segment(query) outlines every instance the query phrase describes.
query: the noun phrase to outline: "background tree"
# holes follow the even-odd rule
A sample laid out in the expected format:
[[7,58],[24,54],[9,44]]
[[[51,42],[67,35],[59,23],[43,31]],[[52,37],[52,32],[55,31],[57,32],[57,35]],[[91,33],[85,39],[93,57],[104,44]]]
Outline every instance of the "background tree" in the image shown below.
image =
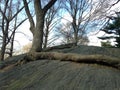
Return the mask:
[[42,5],[42,0],[34,0],[34,7],[36,18],[36,25],[35,23],[29,9],[29,7],[27,3],[27,0],[23,0],[24,6],[25,6],[25,10],[29,20],[30,24],[30,31],[32,32],[33,36],[33,41],[31,51],[39,52],[42,51],[43,39],[43,34],[44,22],[45,16],[48,10],[54,5],[57,0],[50,0],[46,5]]
[[105,39],[103,40],[108,39],[115,39],[115,43],[116,42],[115,46],[120,48],[120,12],[116,12],[116,16],[110,17],[109,16],[110,21],[105,25],[105,28],[104,26],[101,30],[105,32],[106,34],[110,34],[110,36],[98,37],[101,39]]
[[49,38],[50,32],[54,32],[54,29],[55,27],[58,23],[58,21],[59,23],[61,18],[59,17],[58,16],[60,8],[61,1],[60,3],[60,1],[58,2],[49,9],[46,14],[45,17],[44,22],[45,20],[44,25],[44,35],[43,44],[43,48],[44,48],[48,47],[46,46],[52,43],[50,42],[54,42],[52,41],[56,40],[57,37],[53,37]]
[[112,5],[113,2],[109,0],[96,0],[98,1],[92,0],[65,0],[63,3],[63,12],[66,12],[64,13],[70,15],[70,16],[72,19],[72,21],[68,20],[67,21],[71,23],[73,35],[74,43],[76,43],[76,45],[78,44],[79,40],[80,39],[84,38],[86,36],[85,34],[91,31],[91,27],[94,27],[94,31],[96,26],[97,27],[99,24],[103,24],[105,21],[106,20],[105,17],[109,10]]
[[114,47],[110,44],[112,43],[108,40],[105,42],[101,41],[101,46],[104,47]]
[[76,1],[72,0],[66,0],[66,4],[65,2],[64,7],[68,13],[69,13],[72,18],[72,22],[71,23],[73,30],[74,34],[73,32],[74,38],[74,44],[75,42],[77,46],[78,41],[78,37],[81,36],[81,38],[84,31],[85,25],[84,27],[85,23],[84,24],[82,23],[83,15],[83,14],[88,8],[85,7],[89,7],[88,4],[87,0],[74,0]]
[[[14,41],[15,33],[17,29],[26,19],[24,19],[22,18],[18,23],[18,14],[23,10],[24,6],[21,6],[20,1],[16,1],[16,2],[12,0],[0,0],[0,10],[1,18],[0,16],[1,20],[0,25],[1,33],[0,37],[1,37],[2,44],[1,49],[1,53],[0,60],[4,60],[4,57],[5,53],[9,54],[9,56],[12,56],[13,50]],[[6,48],[8,44],[10,45],[10,49],[9,52],[6,52]]]
[[67,22],[67,23],[63,25],[63,24],[58,26],[57,28],[58,34],[61,34],[58,36],[62,36],[63,38],[62,44],[63,43],[64,44],[68,43],[66,44],[74,42],[73,41],[73,32],[72,27],[70,22]]
[[[57,27],[58,32],[60,34],[60,36],[62,36],[63,38],[62,42],[63,44],[74,43],[74,31],[70,22],[67,22],[65,25],[62,24],[62,25],[61,25]],[[79,36],[78,38],[78,45],[87,45],[87,43],[90,41],[88,40],[87,36],[85,34],[84,35],[82,35],[82,37]],[[63,25],[63,26],[62,26]],[[61,27],[62,27],[62,28]]]

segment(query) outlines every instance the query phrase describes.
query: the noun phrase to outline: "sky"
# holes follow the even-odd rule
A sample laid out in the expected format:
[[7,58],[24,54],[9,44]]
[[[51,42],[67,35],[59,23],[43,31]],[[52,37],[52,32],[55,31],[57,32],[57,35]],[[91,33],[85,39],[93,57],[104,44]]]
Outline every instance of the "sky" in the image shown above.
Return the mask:
[[[29,21],[28,20],[24,22],[18,29],[18,33],[16,35],[15,40],[15,44],[14,44],[17,49],[20,49],[25,45],[31,42],[32,38],[32,34],[29,29],[30,25],[29,26]],[[88,34],[89,40],[89,44],[87,45],[94,46],[101,46],[101,43],[100,42],[102,41],[97,38],[98,37],[102,36],[106,33],[102,32],[97,33],[98,31],[99,30],[95,30],[95,31]],[[65,14],[64,17],[65,18],[70,21],[72,21],[71,17],[69,16],[71,15]],[[117,10],[120,5],[120,3],[118,3],[118,4],[114,6],[111,10],[117,9],[115,10]],[[66,23],[66,20],[62,19],[64,20],[61,20],[61,22]],[[57,40],[56,43],[59,43],[61,41]],[[112,44],[114,44],[113,42]]]
[[29,26],[29,21],[28,20],[26,21],[19,27],[15,36],[15,44],[14,44],[16,48],[20,49],[25,45],[31,42],[33,36],[32,35],[32,34],[29,29],[30,25]]

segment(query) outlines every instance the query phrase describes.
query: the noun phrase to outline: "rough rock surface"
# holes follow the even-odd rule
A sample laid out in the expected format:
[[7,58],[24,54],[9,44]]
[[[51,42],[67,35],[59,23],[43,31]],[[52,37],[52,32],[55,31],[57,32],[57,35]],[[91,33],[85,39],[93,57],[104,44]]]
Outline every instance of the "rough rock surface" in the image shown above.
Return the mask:
[[[119,70],[115,68],[97,64],[93,63],[81,63],[69,61],[51,60],[47,60],[40,59],[42,60],[33,61],[20,65],[15,66],[11,68],[11,66],[6,69],[4,69],[0,70],[0,90],[120,90],[120,70]],[[106,53],[106,55],[115,57],[120,58],[120,57],[118,54],[120,51],[119,49],[114,50],[116,49],[109,50],[111,49],[107,49],[101,48],[103,49],[98,48],[93,48],[97,51],[92,50],[90,53],[90,48],[87,47],[89,52],[85,52],[87,49],[84,48],[84,51],[82,48],[78,47],[74,48],[71,48],[62,50],[62,52],[64,51],[65,53],[69,52],[81,54],[81,51],[84,54],[89,54],[93,52],[96,52],[101,54],[102,50],[104,50],[104,53]],[[17,57],[9,60],[13,61],[16,61]],[[20,57],[20,59],[23,58],[23,55],[18,57]],[[111,53],[114,52],[114,54]]]
[[36,61],[25,64],[21,66],[16,67],[12,69],[7,72],[4,72],[0,73],[0,90],[120,90],[120,71],[113,68],[108,67],[104,66],[100,66],[95,64],[81,64],[73,62],[65,61],[62,62],[57,60],[39,60],[41,61]]
[[67,53],[74,53],[86,55],[91,55],[96,54],[105,55],[109,56],[116,57],[120,58],[120,49],[118,48],[107,48],[101,47],[91,46],[87,46],[82,45],[74,47],[70,48],[58,49],[53,49],[50,51],[57,51]]

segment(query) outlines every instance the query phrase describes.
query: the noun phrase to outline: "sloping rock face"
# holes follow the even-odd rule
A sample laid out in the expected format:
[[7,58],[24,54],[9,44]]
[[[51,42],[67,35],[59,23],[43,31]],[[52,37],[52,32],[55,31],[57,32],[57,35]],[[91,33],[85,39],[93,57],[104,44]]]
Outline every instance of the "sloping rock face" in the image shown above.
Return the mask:
[[95,54],[93,55],[97,54],[110,56],[120,58],[120,49],[118,48],[109,48],[101,47],[91,46],[87,46],[82,45],[74,47],[70,48],[58,49],[53,49],[50,51],[55,51],[67,53],[74,53],[86,55],[92,55]]
[[[64,61],[56,60],[48,60],[47,58],[43,60],[44,59],[39,59],[36,61],[32,61],[21,64],[21,60],[23,63],[24,57],[26,56],[25,54],[23,55],[16,56],[14,57],[9,59],[5,62],[1,63],[1,68],[5,66],[9,66],[2,69],[0,69],[0,90],[120,90],[120,69],[115,68],[107,65],[95,63],[76,62],[67,60],[69,61],[62,60]],[[78,47],[66,48],[65,49],[63,48],[49,50],[54,52],[54,51],[66,53],[75,53],[79,54],[88,55],[96,54],[105,55],[117,58],[119,61],[120,55],[120,49],[116,49],[112,48],[110,49],[108,48],[92,47],[80,46],[76,46]]]
[[120,90],[120,71],[111,67],[108,67],[95,64],[88,64],[72,62],[68,61],[50,60],[38,60],[40,61],[36,61],[25,64],[21,66],[14,67],[13,69],[4,72],[0,72],[0,90]]

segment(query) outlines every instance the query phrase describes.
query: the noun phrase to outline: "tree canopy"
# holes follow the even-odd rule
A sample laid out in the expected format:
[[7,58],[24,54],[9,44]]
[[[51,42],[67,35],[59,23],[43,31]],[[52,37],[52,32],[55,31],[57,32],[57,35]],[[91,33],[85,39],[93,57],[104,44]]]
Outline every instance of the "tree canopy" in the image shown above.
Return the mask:
[[120,48],[120,12],[116,12],[116,16],[112,17],[109,17],[110,20],[109,21],[105,26],[104,28],[103,26],[102,32],[103,30],[106,34],[110,34],[110,36],[100,37],[100,39],[111,39],[111,38],[115,39],[116,44],[115,45],[115,46]]

